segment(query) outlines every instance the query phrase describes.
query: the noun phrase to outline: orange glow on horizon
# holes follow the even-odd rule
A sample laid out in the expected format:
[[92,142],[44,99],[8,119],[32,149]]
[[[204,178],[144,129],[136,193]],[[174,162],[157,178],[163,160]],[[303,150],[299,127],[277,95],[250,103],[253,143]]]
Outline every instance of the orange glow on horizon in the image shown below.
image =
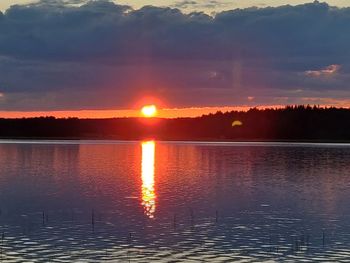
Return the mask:
[[[95,119],[112,118],[135,117],[140,117],[141,113],[139,109],[127,109],[123,110],[117,109],[111,109],[107,110],[85,110],[63,111],[0,111],[0,118],[27,118],[51,116],[58,118],[65,118],[74,117],[84,119]],[[194,117],[198,117],[202,115],[213,113],[220,111],[224,112],[231,111],[247,111],[251,108],[254,107],[258,109],[275,108],[282,108],[286,106],[283,104],[277,104],[273,105],[247,106],[229,106],[207,107],[198,107],[176,108],[162,108],[157,110],[156,115],[159,118],[171,118]],[[337,107],[350,108],[350,99],[349,102],[340,104],[335,103],[329,104],[316,104],[323,107],[328,107],[333,106]],[[309,103],[311,101],[305,101],[305,103]]]
[[141,143],[142,149],[142,162],[141,167],[142,189],[142,205],[144,209],[144,213],[150,218],[154,218],[154,215],[156,207],[156,202],[155,204],[156,196],[154,186],[154,177],[155,155],[155,141],[145,141]]
[[153,117],[155,117],[157,113],[157,109],[155,105],[145,105],[141,110],[141,112],[143,116],[148,118]]
[[[140,117],[140,109],[119,110],[121,109],[111,109],[109,110],[85,110],[63,111],[0,111],[0,118],[28,118],[39,117],[52,116],[58,118],[65,118],[74,117],[84,119],[122,118],[125,117]],[[252,107],[246,106],[225,106],[223,107],[198,107],[176,108],[163,108],[157,110],[157,117],[162,118],[171,118],[192,117],[196,117],[200,116],[204,114],[214,113],[218,111],[222,111],[223,112],[236,110],[237,111],[247,111]],[[278,108],[285,107],[282,105],[270,105],[266,106],[258,106],[257,108],[261,109],[268,108]]]

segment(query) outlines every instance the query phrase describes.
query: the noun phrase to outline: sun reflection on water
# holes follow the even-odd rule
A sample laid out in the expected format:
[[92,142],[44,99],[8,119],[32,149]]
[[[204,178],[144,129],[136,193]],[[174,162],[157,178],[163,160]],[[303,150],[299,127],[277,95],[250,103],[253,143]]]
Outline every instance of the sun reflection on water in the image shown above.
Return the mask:
[[142,205],[144,209],[145,214],[150,218],[154,218],[154,215],[156,207],[155,201],[156,197],[154,187],[154,174],[155,152],[155,141],[143,141],[142,144],[142,164],[141,168],[142,184]]

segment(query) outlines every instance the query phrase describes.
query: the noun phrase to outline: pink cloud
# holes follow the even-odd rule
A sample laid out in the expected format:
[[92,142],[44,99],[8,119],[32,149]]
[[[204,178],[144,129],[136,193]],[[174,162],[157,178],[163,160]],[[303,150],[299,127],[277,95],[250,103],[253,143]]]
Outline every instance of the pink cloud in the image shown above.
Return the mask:
[[311,77],[327,77],[332,76],[339,72],[341,66],[336,64],[332,64],[323,69],[317,70],[311,70],[305,71],[305,75]]

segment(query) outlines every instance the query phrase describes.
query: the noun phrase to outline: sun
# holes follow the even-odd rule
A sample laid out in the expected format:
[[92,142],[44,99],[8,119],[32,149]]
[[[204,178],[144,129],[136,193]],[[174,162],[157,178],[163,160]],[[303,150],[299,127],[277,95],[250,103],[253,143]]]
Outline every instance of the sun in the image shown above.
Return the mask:
[[157,109],[155,105],[145,105],[141,110],[141,112],[144,117],[148,117],[148,118],[156,116],[157,112]]

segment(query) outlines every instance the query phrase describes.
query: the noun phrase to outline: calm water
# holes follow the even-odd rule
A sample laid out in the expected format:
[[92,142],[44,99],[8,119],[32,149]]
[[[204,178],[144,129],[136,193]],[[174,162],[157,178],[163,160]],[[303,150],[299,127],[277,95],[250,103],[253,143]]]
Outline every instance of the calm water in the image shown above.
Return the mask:
[[197,262],[201,261],[214,262],[299,261],[350,262],[350,145],[341,145],[250,143],[193,143],[85,141],[81,142],[38,142],[0,141],[0,190],[1,262]]

